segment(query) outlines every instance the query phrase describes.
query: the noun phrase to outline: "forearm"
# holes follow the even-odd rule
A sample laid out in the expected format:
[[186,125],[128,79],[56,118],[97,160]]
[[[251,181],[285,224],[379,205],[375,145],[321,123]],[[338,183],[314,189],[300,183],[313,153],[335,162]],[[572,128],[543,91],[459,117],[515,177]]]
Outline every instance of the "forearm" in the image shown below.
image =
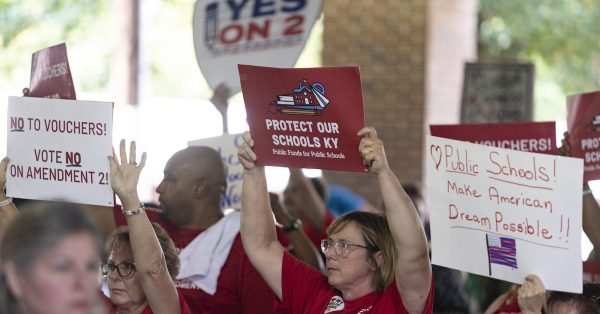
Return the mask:
[[395,175],[389,169],[378,175],[378,180],[384,203],[385,208],[385,212],[394,241],[399,253],[399,261],[411,261],[420,259],[428,254],[427,243],[421,221],[416,210],[409,197],[402,188]]
[[244,171],[242,194],[241,229],[242,239],[248,255],[250,256],[253,251],[263,249],[272,243],[277,241],[274,221],[268,196],[265,173],[263,167]]
[[[145,212],[144,210],[140,214],[131,216],[125,215],[129,230],[131,247],[137,270],[146,274],[154,277],[162,272],[166,271],[166,265],[163,252],[154,230]],[[134,211],[140,209],[141,203],[137,195],[132,195],[126,197],[120,198],[124,210]]]
[[[167,267],[163,252],[155,232],[145,212],[143,211],[139,214],[130,216],[125,214],[129,230],[130,240],[130,244],[136,268],[142,288],[150,306],[154,313],[180,313],[180,308],[178,294]],[[125,199],[121,198],[122,203],[124,210],[134,211],[140,208],[141,204],[137,195]]]
[[263,167],[256,167],[252,169],[244,171],[242,195],[241,228],[241,232],[244,249],[250,261],[276,295],[281,299],[282,294],[281,279],[283,254],[284,250],[277,240],[274,220],[267,192],[266,179]]
[[[18,210],[12,202],[4,206],[0,207],[0,238],[4,229],[5,230],[7,225],[18,215]],[[8,199],[4,192],[0,193],[0,201],[4,201]]]
[[321,198],[312,184],[302,173],[300,169],[291,169],[291,175],[298,189],[298,192],[304,202],[302,206],[302,212],[304,220],[306,220],[317,234],[321,233],[324,226],[326,211],[326,207],[325,203]]
[[596,251],[600,250],[600,207],[597,202],[592,193],[583,196],[582,204],[583,206],[582,220],[583,224],[583,229],[589,239],[592,243]]
[[396,285],[406,308],[411,313],[421,313],[426,303],[431,289],[432,273],[428,253],[427,242],[419,216],[410,199],[401,186],[394,174],[388,168],[378,175],[379,184],[383,198],[387,220],[397,251],[398,257],[395,272]]
[[220,111],[222,118],[222,127],[223,133],[228,133],[228,119],[227,110],[225,109],[224,111]]

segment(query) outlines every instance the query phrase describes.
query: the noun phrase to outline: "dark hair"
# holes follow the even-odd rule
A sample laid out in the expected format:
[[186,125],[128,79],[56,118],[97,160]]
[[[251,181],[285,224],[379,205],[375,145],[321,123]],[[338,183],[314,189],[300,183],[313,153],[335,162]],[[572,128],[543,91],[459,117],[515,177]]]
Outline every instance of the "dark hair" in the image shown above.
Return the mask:
[[54,247],[61,241],[69,236],[81,233],[90,233],[97,244],[98,254],[100,258],[102,249],[102,240],[97,226],[90,216],[88,216],[84,210],[73,204],[62,202],[33,202],[25,205],[21,208],[22,212],[8,225],[2,237],[0,248],[0,294],[0,313],[18,313],[18,302],[8,287],[4,272],[4,266],[8,263],[14,265],[17,272],[21,274],[27,273],[29,268],[40,255]]
[[574,309],[577,313],[584,314],[593,314],[600,313],[600,307],[597,300],[600,296],[600,288],[598,285],[590,284],[584,284],[582,294],[577,294],[555,291],[551,292],[546,303],[550,314],[551,313],[556,313],[556,307],[560,304],[564,304],[570,309]]
[[[174,281],[179,272],[180,262],[174,243],[165,230],[159,225],[155,223],[151,223],[160,244],[166,263],[167,269],[171,277]],[[114,234],[108,239],[106,248],[109,254],[114,249],[120,249],[126,246],[130,251],[130,238],[128,226],[122,226],[116,230]]]
[[341,230],[350,223],[355,223],[360,229],[362,236],[366,243],[369,253],[369,258],[372,263],[376,263],[374,256],[376,252],[382,251],[382,262],[381,266],[377,268],[373,277],[373,284],[378,291],[382,292],[393,282],[395,274],[394,272],[397,259],[397,254],[395,245],[387,222],[387,218],[384,215],[375,213],[358,211],[352,211],[344,214],[336,219],[327,229],[327,234],[331,235]]

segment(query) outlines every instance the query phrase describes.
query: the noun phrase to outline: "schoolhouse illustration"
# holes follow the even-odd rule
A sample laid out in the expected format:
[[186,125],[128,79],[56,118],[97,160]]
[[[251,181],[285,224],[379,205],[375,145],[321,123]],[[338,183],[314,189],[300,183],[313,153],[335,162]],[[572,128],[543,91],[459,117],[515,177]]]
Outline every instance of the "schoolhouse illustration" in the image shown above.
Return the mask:
[[278,112],[283,114],[298,115],[305,115],[320,116],[325,108],[329,104],[330,100],[325,97],[325,88],[322,83],[317,82],[310,84],[306,79],[300,81],[298,87],[294,88],[291,94],[282,95],[278,95],[276,100],[272,101],[269,105],[269,112],[274,114]]
[[591,130],[595,132],[600,132],[600,115],[594,115],[593,119],[591,122]]

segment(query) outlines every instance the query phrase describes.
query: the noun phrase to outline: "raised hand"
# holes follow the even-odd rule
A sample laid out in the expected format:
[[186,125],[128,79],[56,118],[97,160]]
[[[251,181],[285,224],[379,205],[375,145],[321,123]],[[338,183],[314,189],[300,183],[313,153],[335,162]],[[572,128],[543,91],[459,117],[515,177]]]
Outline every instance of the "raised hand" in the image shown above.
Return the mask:
[[222,114],[227,112],[228,106],[228,99],[230,95],[230,90],[223,82],[216,87],[212,96],[210,100],[218,111],[222,113]]
[[249,171],[256,168],[255,162],[257,158],[255,153],[253,152],[252,147],[254,146],[254,142],[249,132],[246,131],[243,137],[244,141],[238,148],[238,158],[243,167],[245,171]]
[[542,308],[545,302],[545,294],[546,290],[540,278],[535,275],[531,274],[526,277],[525,283],[518,289],[518,303],[522,313],[541,313]]
[[375,174],[379,174],[389,169],[384,150],[383,141],[378,138],[375,128],[371,127],[365,127],[356,134],[363,137],[360,142],[358,150],[364,161],[365,165],[369,167],[370,171]]
[[571,148],[568,131],[563,133],[563,138],[561,141],[561,145],[558,149],[560,155],[570,157],[571,155]]
[[139,203],[139,199],[137,193],[137,186],[140,174],[146,162],[146,155],[145,151],[141,156],[141,159],[139,163],[136,162],[136,145],[134,140],[130,144],[130,153],[128,158],[125,146],[125,140],[121,140],[119,150],[120,160],[117,160],[117,157],[113,150],[113,156],[108,156],[110,167],[110,175],[111,187],[121,200],[124,207],[129,205],[136,206],[136,203]]
[[4,194],[6,185],[7,175],[7,167],[10,161],[9,157],[4,157],[0,163],[0,194]]

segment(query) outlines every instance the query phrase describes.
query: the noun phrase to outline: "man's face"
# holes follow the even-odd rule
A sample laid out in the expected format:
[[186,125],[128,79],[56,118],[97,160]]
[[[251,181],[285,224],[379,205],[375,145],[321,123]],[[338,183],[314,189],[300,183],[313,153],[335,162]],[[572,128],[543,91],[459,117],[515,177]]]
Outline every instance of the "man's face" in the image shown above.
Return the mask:
[[163,211],[163,217],[175,226],[181,226],[190,221],[192,210],[192,202],[194,186],[193,178],[189,171],[186,171],[186,164],[183,160],[172,157],[168,162],[164,170],[164,178],[156,189],[156,191],[159,195],[159,200],[160,206]]

